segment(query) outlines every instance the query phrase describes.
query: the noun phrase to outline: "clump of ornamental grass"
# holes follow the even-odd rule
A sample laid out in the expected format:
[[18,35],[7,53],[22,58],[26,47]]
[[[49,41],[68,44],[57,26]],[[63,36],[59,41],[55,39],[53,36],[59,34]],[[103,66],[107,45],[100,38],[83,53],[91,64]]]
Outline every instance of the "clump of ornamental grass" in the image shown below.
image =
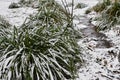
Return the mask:
[[[72,12],[70,12],[68,8],[67,9],[66,4],[62,4],[64,5],[62,7],[60,4],[53,0],[50,1],[48,0],[45,1],[40,3],[40,5],[43,5],[39,7],[38,12],[35,16],[31,17],[32,21],[33,24],[36,25],[40,25],[46,23],[44,24],[49,24],[49,25],[53,24],[62,25],[64,27],[63,25],[66,25],[67,22],[67,26],[71,28],[72,30],[73,28],[73,30],[76,35],[75,36],[76,38],[80,38],[80,35],[78,31],[77,30],[75,31],[73,26],[70,26],[74,24],[73,23],[72,21],[74,17],[72,14]],[[47,22],[48,20],[49,22],[50,23]]]
[[[0,45],[2,43],[4,39],[3,39],[2,35],[3,37],[3,34],[4,32],[6,36],[8,32],[7,30],[11,28],[12,26],[4,17],[0,15],[0,37],[1,35],[0,40]],[[0,58],[2,54],[1,52],[2,50],[0,46]]]
[[110,29],[110,28],[115,26],[116,24],[120,24],[120,3],[118,2],[111,4],[108,8],[101,13],[99,17],[96,17],[96,21],[98,21],[97,26],[97,30],[101,30]]
[[106,0],[108,1],[104,1],[99,3],[93,7],[93,9],[94,11],[99,13],[106,9],[111,3],[110,0]]
[[[76,39],[69,36],[71,35],[67,33],[69,32],[65,30],[64,34],[59,26],[54,26],[48,27],[50,26],[41,26],[38,28],[36,27],[32,29],[22,28],[22,30],[18,29],[15,26],[13,31],[8,33],[2,33],[2,39],[3,39],[0,46],[2,57],[1,55],[0,62],[1,66],[0,67],[0,74],[1,79],[14,80],[12,79],[19,80],[17,79],[24,80],[42,80],[46,79],[53,80],[62,80],[66,78],[72,78],[74,73],[76,68],[75,63],[79,61],[80,63],[80,58],[79,54],[80,54],[79,47],[76,42],[75,44]],[[51,28],[52,27],[55,27],[53,28],[55,29]]]
[[100,13],[106,9],[111,3],[110,0],[105,0],[103,1],[98,3],[94,6],[91,8],[87,9],[85,13],[88,14],[92,11],[94,11],[98,13]]
[[98,13],[98,16],[93,19],[93,20],[97,21],[97,24],[94,26],[96,26],[96,30],[98,31],[101,30],[110,29],[110,28],[115,26],[116,24],[120,24],[120,2],[118,1],[112,2],[109,0],[105,0],[101,3],[98,3],[97,5],[90,9],[86,11],[86,14],[91,13],[89,12],[94,11]]
[[7,28],[11,26],[11,25],[4,17],[0,15],[0,28]]
[[75,79],[77,68],[76,63],[81,63],[80,50],[79,45],[78,47],[76,36],[75,38],[76,33],[75,29],[73,27],[73,14],[66,11],[68,10],[61,7],[56,6],[56,2],[52,1],[46,0],[46,2],[40,7],[38,12],[35,16],[31,17],[29,22],[25,23],[20,27],[14,27],[13,30],[7,30],[7,32],[4,32],[5,28],[1,34],[0,35],[0,40],[1,38],[3,39],[0,45],[0,51],[2,55],[0,58],[0,79],[5,80],[60,80],[71,79]]

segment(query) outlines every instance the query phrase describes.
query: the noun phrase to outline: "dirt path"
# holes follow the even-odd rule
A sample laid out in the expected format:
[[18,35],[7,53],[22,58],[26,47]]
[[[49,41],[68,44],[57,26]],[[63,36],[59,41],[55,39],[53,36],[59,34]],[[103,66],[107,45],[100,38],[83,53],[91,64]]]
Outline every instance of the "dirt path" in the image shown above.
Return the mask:
[[[91,40],[95,41],[97,43],[96,48],[108,48],[112,47],[112,46],[111,42],[107,40],[107,36],[105,34],[98,32],[95,30],[95,26],[91,23],[90,24],[89,17],[88,19],[85,15],[84,18],[83,17],[81,21],[83,22],[80,22],[87,26],[89,27],[82,29],[81,30],[81,31],[83,35],[83,37],[87,39],[87,38],[91,38]],[[96,39],[93,39],[94,38]],[[88,42],[89,42],[89,41],[88,40]]]
[[83,47],[83,52],[82,50],[84,62],[85,63],[80,69],[78,75],[79,73],[79,78],[76,80],[120,80],[120,66],[117,55],[120,53],[119,49],[116,47],[114,47],[112,43],[105,34],[98,32],[95,30],[95,26],[93,25],[89,22],[89,17],[88,19],[85,15],[84,17],[80,18],[80,23],[78,24],[82,24],[88,27],[80,29],[81,32],[83,36],[82,40],[81,38],[78,44]]

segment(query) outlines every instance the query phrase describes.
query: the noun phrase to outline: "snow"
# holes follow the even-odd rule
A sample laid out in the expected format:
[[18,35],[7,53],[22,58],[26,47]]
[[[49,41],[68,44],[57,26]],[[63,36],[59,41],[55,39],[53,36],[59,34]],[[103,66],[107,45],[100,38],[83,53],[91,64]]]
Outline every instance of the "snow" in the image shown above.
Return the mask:
[[[76,79],[79,80],[120,80],[120,62],[118,60],[118,55],[120,52],[120,46],[119,48],[120,42],[120,38],[119,33],[120,31],[120,26],[118,25],[117,24],[117,28],[119,28],[119,29],[116,30],[116,28],[114,29],[103,31],[99,33],[101,33],[107,36],[107,39],[105,40],[110,40],[114,44],[113,46],[109,48],[104,47],[102,48],[103,47],[100,48],[96,46],[100,43],[97,42],[97,38],[93,36],[92,37],[90,36],[80,39],[78,43],[83,50],[82,49],[83,57],[85,64],[80,68],[78,73],[79,77],[79,78]],[[98,1],[96,0],[92,1],[94,0],[81,0],[79,1],[88,5],[88,7],[82,9],[78,9],[74,10],[74,15],[78,16],[80,17],[78,21],[76,20],[75,19],[74,24],[76,24],[77,29],[82,30],[90,27],[90,26],[85,24],[84,21],[82,22],[79,21],[82,20],[80,16],[85,16],[90,19],[91,18],[95,16],[96,16],[95,12],[93,12],[87,15],[85,14],[85,10],[86,10],[92,6],[96,4],[97,4]],[[95,21],[91,23],[94,25],[97,23]],[[86,34],[88,34],[87,32]]]
[[[82,54],[84,61],[85,62],[83,66],[82,65],[78,72],[78,76],[77,80],[120,80],[120,62],[118,61],[118,57],[117,57],[120,53],[120,25],[117,25],[116,28],[111,29],[111,30],[104,31],[100,32],[106,35],[108,40],[111,40],[114,45],[113,46],[109,48],[104,47],[100,48],[96,46],[99,44],[97,40],[99,38],[91,36],[85,37],[84,37],[78,41],[78,43],[83,50],[82,49]],[[28,16],[37,12],[37,10],[30,7],[26,7],[14,9],[8,9],[8,7],[12,2],[16,2],[19,0],[0,0],[0,15],[4,16],[10,23],[16,25],[16,26],[20,26]],[[79,2],[87,4],[88,6],[84,8],[80,9],[74,9],[74,15],[78,17],[76,18],[80,18],[78,19],[74,19],[74,23],[75,27],[76,30],[80,30],[89,28],[90,26],[85,23],[86,21],[83,19],[90,19],[90,18],[95,16],[95,14],[94,12],[90,14],[86,15],[85,12],[87,9],[93,6],[98,3],[98,0],[74,0],[75,4],[75,5]],[[65,0],[68,2],[66,3],[70,3],[73,0]],[[57,1],[61,3],[61,0],[57,0]],[[93,26],[96,22],[92,22]],[[71,9],[71,7],[68,8]],[[88,34],[87,32],[86,34]]]
[[0,0],[0,15],[4,17],[9,21],[11,22],[9,23],[16,25],[16,26],[20,26],[29,15],[36,13],[37,10],[29,7],[19,8],[14,9],[10,9],[8,8],[11,3],[16,2],[16,3],[20,0]]

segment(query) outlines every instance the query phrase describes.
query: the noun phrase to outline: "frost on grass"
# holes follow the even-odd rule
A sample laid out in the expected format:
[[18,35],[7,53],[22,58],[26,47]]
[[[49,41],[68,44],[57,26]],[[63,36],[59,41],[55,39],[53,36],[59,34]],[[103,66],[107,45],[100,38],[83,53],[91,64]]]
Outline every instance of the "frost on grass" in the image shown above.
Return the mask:
[[[91,80],[89,79],[98,80],[120,80],[120,46],[119,48],[120,42],[120,36],[119,38],[120,33],[119,24],[117,27],[110,30],[107,30],[100,33],[102,33],[106,35],[108,40],[112,41],[113,45],[114,44],[111,48],[101,47],[102,48],[97,47],[98,44],[102,44],[103,43],[98,43],[99,41],[98,37],[91,36],[85,37],[87,36],[83,36],[83,38],[79,40],[78,44],[82,47],[83,51],[81,52],[83,52],[82,56],[84,60],[84,62],[83,66],[80,66],[80,70],[78,72],[79,78],[76,80]],[[55,50],[56,48],[55,46],[55,49],[51,48],[47,48],[46,53],[44,54],[50,53],[48,56],[40,54],[39,58],[40,56],[44,56],[44,58],[40,58],[42,62],[39,62],[39,60],[37,56],[36,58],[36,54],[30,55],[27,54],[25,55],[24,54],[21,56],[22,66],[26,66],[23,63],[28,64],[28,62],[25,62],[31,58],[34,62],[35,60],[35,64],[31,64],[30,66],[31,70],[29,75],[26,76],[33,76],[34,74],[35,68],[36,70],[35,65],[39,66],[43,65],[42,66],[43,69],[46,74],[50,73],[49,76],[50,79],[53,80],[53,77],[58,77],[52,75],[52,71],[51,71],[49,66],[53,66],[52,69],[58,69],[58,67],[64,70],[64,72],[69,74],[69,72],[68,72],[64,69],[61,67],[65,67],[65,66],[57,64],[58,63],[54,60],[56,56],[58,58],[63,62],[67,65],[68,64],[67,62],[69,58],[71,58],[71,55],[66,55],[68,56],[62,55],[61,55],[61,51],[67,52],[68,50],[74,52],[74,51],[72,48],[74,47],[69,45],[71,44],[67,44],[63,46],[67,48],[67,50],[62,47],[58,46],[60,49]],[[16,34],[14,37],[7,37],[9,41],[10,40],[14,40],[15,37],[15,42],[18,44],[20,43],[19,47],[15,47],[18,48],[15,50],[19,50],[16,55],[15,57],[19,60],[19,56],[16,56],[21,54],[23,51],[20,50],[24,49],[20,47],[23,47],[28,46],[29,43],[30,45],[34,40],[36,46],[34,47],[35,49],[39,48],[38,43],[40,41],[39,39],[34,37],[35,36],[39,37],[38,33],[40,33],[42,29],[42,28],[38,30],[38,22],[36,25],[36,22],[33,26],[33,24],[28,27],[28,28],[32,29],[33,28],[35,29],[28,31],[23,31],[23,33],[20,33],[17,30],[16,32],[17,36]],[[94,5],[99,1],[95,0],[75,0],[75,6],[78,2],[87,4],[87,7],[80,9],[74,9],[74,15],[78,18],[73,20],[75,27],[76,30],[83,30],[87,29],[92,26],[88,24],[88,20],[85,20],[91,18],[96,15],[95,14],[94,12],[89,14],[88,15],[84,14],[86,10]],[[5,2],[5,4],[8,4],[8,2],[2,0],[2,1],[0,4],[2,7],[0,8],[1,12],[0,14],[4,15],[8,20],[14,24],[21,25],[18,23],[23,23],[20,21],[25,21],[22,19],[27,17],[29,13],[33,15],[32,11],[35,11],[31,8],[23,8],[11,10],[6,9],[9,7],[6,5],[2,5],[1,3]],[[44,47],[43,44],[50,43],[46,45],[48,46],[46,47],[50,47],[47,45],[56,46],[54,45],[59,44],[63,45],[63,43],[68,43],[65,41],[67,38],[70,43],[72,41],[71,38],[67,37],[66,38],[62,38],[62,42],[60,44],[61,38],[58,36],[59,34],[58,32],[56,32],[57,36],[57,37],[54,36],[50,37],[49,36],[53,34],[51,29],[49,28],[42,32],[47,33],[45,34],[39,34],[42,36],[47,36],[49,37],[48,38],[43,37],[44,41],[42,42],[41,40],[40,44]],[[5,68],[10,68],[10,66],[12,66],[11,69],[15,68],[16,70],[16,76],[18,79],[20,78],[22,74],[18,72],[20,68],[21,72],[27,67],[25,67],[21,68],[17,67],[19,65],[19,61],[18,63],[16,62],[14,68],[11,63],[13,60],[13,56],[12,56],[6,59],[5,58],[6,56],[2,57],[4,58],[3,63],[1,63],[0,68],[3,64]],[[10,79],[12,74],[11,74],[10,70],[8,74],[8,79]],[[67,61],[63,60],[61,60],[63,58],[60,56],[65,56],[63,57],[68,59],[67,60]],[[34,75],[39,79],[39,73],[38,73]],[[48,70],[47,72],[45,68],[43,68],[43,66],[47,66],[45,67],[49,69]],[[62,72],[56,72],[59,74],[58,76],[63,75],[60,73]],[[8,46],[5,52],[11,47],[9,46]],[[25,51],[28,52],[29,48],[26,48]],[[71,36],[72,28],[67,30],[71,30],[70,33]],[[67,0],[67,1],[69,4],[71,0]],[[89,31],[88,33],[85,33],[85,35],[89,35]],[[54,29],[57,29],[55,28],[59,26],[57,25],[56,25]],[[60,0],[57,0],[57,1],[61,3]],[[5,8],[3,11],[3,7],[5,6]],[[67,6],[70,8],[71,10],[71,6]],[[63,32],[63,28],[60,32]],[[35,33],[31,31],[36,31],[36,33]],[[20,41],[20,42],[16,42],[16,40]],[[29,56],[26,59],[25,56]],[[44,78],[46,76],[42,74]],[[29,25],[27,24],[24,26],[28,26]],[[59,31],[59,29],[55,30],[57,31]],[[25,44],[23,43],[27,43],[28,41],[28,44]],[[52,65],[55,64],[56,64],[56,66]],[[12,52],[12,51],[8,53],[8,54]],[[17,32],[19,33],[20,34],[17,34]],[[20,40],[25,39],[22,41]],[[32,47],[33,45],[29,46]],[[27,38],[24,37],[27,36]],[[37,52],[37,50],[34,51]],[[51,55],[52,57],[52,58],[50,57]],[[9,65],[6,64],[10,63],[9,64]],[[5,69],[4,69],[4,70],[8,71]],[[65,29],[65,24],[64,27]],[[9,34],[12,35],[14,34]],[[50,29],[50,33],[49,31]],[[29,38],[29,42],[28,40]],[[1,73],[0,75],[1,77]]]
[[[0,78],[9,80],[10,79],[19,79],[19,77],[26,80],[54,80],[73,79],[76,77],[76,73],[77,69],[76,63],[80,62],[81,63],[80,51],[76,38],[76,30],[74,30],[72,22],[72,17],[62,6],[55,2],[48,1],[40,7],[37,14],[31,16],[29,21],[24,23],[20,27],[14,26],[12,30],[9,30],[4,33],[5,32],[0,33],[1,37],[4,39],[1,43],[0,46],[2,55],[0,58],[0,64],[2,64],[0,67],[0,74],[1,74]],[[58,6],[57,8],[55,7]]]
[[105,1],[99,3],[91,9],[99,14],[99,15],[96,16],[94,20],[98,22],[97,23],[96,27],[98,31],[101,30],[110,29],[111,27],[115,27],[115,26],[120,24],[120,5],[119,1],[117,1],[113,3],[109,0]]
[[0,28],[3,28],[1,27],[6,28],[8,28],[12,25],[6,20],[4,19],[6,18],[0,15]]

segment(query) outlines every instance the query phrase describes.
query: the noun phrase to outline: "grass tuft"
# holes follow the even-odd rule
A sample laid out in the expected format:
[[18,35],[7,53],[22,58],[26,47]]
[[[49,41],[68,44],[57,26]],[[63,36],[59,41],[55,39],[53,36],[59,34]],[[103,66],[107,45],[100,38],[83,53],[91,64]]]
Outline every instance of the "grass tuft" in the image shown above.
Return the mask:
[[106,10],[103,11],[99,17],[97,17],[98,25],[97,29],[100,30],[111,29],[109,28],[116,26],[114,25],[120,24],[120,3],[113,3],[113,4],[109,6]]
[[8,30],[4,33],[5,29],[1,29],[4,31],[0,33],[0,40],[2,37],[2,40],[0,46],[0,51],[2,55],[0,58],[0,79],[5,80],[60,80],[71,79],[75,79],[76,75],[77,69],[76,63],[81,63],[82,61],[80,54],[80,49],[77,43],[76,35],[76,31],[73,27],[73,15],[72,15],[62,6],[52,0],[53,1],[45,0],[47,1],[41,4],[41,2],[39,3],[43,6],[39,7],[38,13],[34,16],[30,17],[30,21],[26,23],[26,22],[22,25],[19,28],[14,26],[13,30]]

